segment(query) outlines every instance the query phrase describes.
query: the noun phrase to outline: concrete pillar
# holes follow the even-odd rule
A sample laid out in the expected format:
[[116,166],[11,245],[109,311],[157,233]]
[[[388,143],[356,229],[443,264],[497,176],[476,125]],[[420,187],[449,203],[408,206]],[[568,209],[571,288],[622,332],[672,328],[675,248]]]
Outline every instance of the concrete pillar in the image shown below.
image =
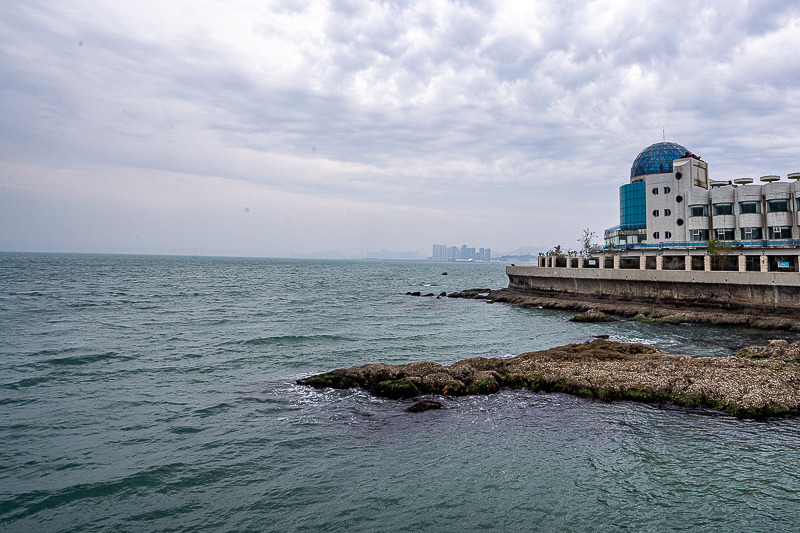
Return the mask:
[[599,269],[605,269],[605,262],[606,256],[603,254],[602,253],[599,257],[599,263],[598,265]]
[[567,255],[566,258],[566,268],[572,268],[572,257],[571,255]]
[[711,271],[711,256],[705,254],[704,259],[704,271]]
[[692,269],[692,260],[690,255],[686,255],[685,258],[685,270],[687,271],[691,271]]
[[646,268],[646,256],[642,255],[643,256],[640,256],[639,266],[640,270],[645,270]]
[[663,256],[659,255],[660,256],[656,256],[656,270],[660,271],[663,270]]
[[739,272],[745,272],[746,270],[746,256],[742,255],[741,254],[738,258],[738,268]]
[[763,255],[761,256],[760,257],[760,271],[763,272],[768,272],[768,260],[767,256]]
[[580,269],[584,268],[584,259],[583,255],[580,255],[578,258],[578,268]]
[[613,268],[616,270],[620,269],[620,256],[615,254],[613,258],[614,264]]

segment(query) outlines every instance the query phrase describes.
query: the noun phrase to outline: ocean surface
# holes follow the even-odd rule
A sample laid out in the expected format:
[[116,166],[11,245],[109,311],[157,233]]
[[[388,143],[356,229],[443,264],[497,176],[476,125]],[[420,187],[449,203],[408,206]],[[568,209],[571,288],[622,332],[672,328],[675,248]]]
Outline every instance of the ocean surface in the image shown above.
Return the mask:
[[608,334],[615,340],[651,343],[673,354],[726,356],[742,346],[798,335],[747,329],[643,324],[626,321],[603,324],[568,323],[572,313],[458,299],[405,296],[406,291],[439,292],[477,287],[498,288],[508,284],[501,264],[433,263],[0,253],[0,531],[314,531],[796,531],[800,525],[800,420],[741,421],[709,410],[621,402],[607,403],[565,395],[508,390],[492,396],[443,399],[446,409],[414,414],[403,411],[411,402],[373,398],[360,391],[315,390],[294,384],[296,379],[335,368],[375,362],[402,363],[428,359],[446,364],[471,356],[509,356]]

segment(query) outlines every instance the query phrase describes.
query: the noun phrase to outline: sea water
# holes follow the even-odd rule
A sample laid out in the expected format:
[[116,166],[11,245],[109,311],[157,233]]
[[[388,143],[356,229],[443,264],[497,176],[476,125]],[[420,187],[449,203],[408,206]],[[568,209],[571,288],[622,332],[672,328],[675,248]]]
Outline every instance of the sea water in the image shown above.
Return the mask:
[[440,293],[475,287],[498,288],[508,284],[502,264],[484,264],[36,254],[0,254],[0,531],[652,531],[679,530],[752,531],[796,530],[800,521],[800,420],[745,421],[708,410],[625,402],[607,403],[560,394],[510,390],[489,396],[442,399],[445,409],[414,414],[404,411],[410,402],[375,398],[356,390],[316,390],[294,384],[296,379],[335,368],[378,362],[397,364],[428,359],[446,364],[472,356],[503,357],[608,335],[614,340],[650,343],[674,354],[725,356],[744,346],[798,335],[743,329],[633,323],[578,324],[567,321],[573,313],[449,298],[407,296],[405,292]]

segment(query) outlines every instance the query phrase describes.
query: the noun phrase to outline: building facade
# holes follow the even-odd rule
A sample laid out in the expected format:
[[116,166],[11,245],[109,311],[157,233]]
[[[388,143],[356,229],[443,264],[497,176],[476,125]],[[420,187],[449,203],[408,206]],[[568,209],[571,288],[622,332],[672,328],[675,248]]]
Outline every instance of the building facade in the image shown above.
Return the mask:
[[800,242],[800,172],[788,174],[788,181],[782,181],[780,176],[763,176],[757,181],[751,178],[741,178],[725,181],[710,180],[708,164],[681,145],[664,142],[649,146],[636,157],[631,168],[630,182],[620,187],[620,224],[606,230],[604,251],[634,251],[646,256],[667,254],[680,250],[682,255],[708,254],[723,249],[728,256],[746,256],[744,260],[768,256],[775,265],[771,270],[783,268],[795,270]]

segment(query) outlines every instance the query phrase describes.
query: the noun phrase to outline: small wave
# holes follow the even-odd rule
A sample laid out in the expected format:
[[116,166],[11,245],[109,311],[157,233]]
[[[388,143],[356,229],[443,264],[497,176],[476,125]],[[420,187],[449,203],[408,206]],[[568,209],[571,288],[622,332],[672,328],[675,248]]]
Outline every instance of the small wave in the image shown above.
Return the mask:
[[105,352],[105,353],[68,357],[55,358],[45,362],[57,366],[73,366],[89,364],[97,362],[109,360],[117,358],[119,354],[116,352]]
[[175,434],[193,434],[201,432],[207,428],[201,428],[182,426],[178,426],[180,427],[175,427],[170,429],[169,431]]
[[39,490],[20,494],[0,505],[0,516],[7,520],[18,520],[38,513],[45,510],[58,508],[82,500],[104,501],[108,497],[122,493],[133,494],[144,488],[155,488],[162,487],[174,478],[186,465],[182,463],[177,463],[155,467],[141,471],[122,478],[103,482],[80,484],[58,490]]
[[215,415],[227,411],[233,407],[232,405],[224,402],[219,404],[205,408],[196,410],[195,414],[203,418]]
[[46,382],[51,380],[52,378],[48,376],[39,376],[41,377],[27,378],[23,379],[19,381],[11,383],[7,383],[0,385],[0,388],[15,390],[22,388],[32,387]]
[[284,345],[293,345],[302,344],[306,342],[313,342],[337,340],[350,340],[346,337],[337,335],[282,335],[284,336],[262,337],[250,339],[240,342],[244,345],[269,345],[273,344]]

